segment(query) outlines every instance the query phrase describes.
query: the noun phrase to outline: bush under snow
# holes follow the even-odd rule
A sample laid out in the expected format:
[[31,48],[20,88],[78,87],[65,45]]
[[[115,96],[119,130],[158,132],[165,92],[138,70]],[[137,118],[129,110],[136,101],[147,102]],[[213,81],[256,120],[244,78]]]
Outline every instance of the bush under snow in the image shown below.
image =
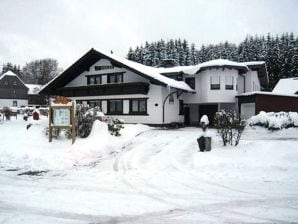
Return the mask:
[[248,124],[251,126],[259,126],[267,128],[269,130],[280,130],[284,128],[298,127],[298,113],[296,112],[269,112],[267,113],[263,111],[262,111],[257,115],[252,117],[248,120]]

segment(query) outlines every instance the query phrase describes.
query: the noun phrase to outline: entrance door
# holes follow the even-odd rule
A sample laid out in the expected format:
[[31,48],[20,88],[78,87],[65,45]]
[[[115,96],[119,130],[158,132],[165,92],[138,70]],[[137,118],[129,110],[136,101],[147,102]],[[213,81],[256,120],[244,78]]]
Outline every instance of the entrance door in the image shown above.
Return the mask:
[[190,125],[190,108],[188,107],[184,107],[184,124],[186,125]]
[[214,117],[216,113],[217,111],[218,113],[218,104],[210,104],[206,105],[200,105],[199,108],[199,118],[200,120],[203,115],[207,115],[209,120],[209,125],[213,125]]

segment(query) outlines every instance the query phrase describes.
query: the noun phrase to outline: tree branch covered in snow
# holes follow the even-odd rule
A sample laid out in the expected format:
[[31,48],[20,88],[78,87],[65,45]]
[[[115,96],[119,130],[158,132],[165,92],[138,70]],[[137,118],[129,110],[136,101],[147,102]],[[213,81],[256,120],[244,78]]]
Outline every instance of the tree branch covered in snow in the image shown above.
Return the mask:
[[235,111],[229,112],[227,112],[224,110],[221,111],[216,113],[214,123],[218,133],[222,139],[224,146],[228,144],[236,146],[238,145],[243,131],[245,126],[244,122],[241,120]]
[[261,111],[258,115],[254,116],[249,119],[248,124],[251,126],[259,126],[267,128],[269,130],[280,130],[284,128],[289,128],[294,127],[298,128],[298,113],[296,112],[271,112],[267,113],[263,111]]

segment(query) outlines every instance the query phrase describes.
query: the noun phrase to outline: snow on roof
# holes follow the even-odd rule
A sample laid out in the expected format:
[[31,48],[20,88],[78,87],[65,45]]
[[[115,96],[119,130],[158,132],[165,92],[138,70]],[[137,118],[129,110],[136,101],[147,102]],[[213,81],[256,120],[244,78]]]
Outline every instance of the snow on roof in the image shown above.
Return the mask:
[[7,71],[6,73],[2,74],[2,76],[0,76],[0,80],[6,76],[13,76],[18,77],[16,74],[11,71]]
[[294,93],[298,92],[298,77],[294,78],[290,78],[280,79],[272,91],[273,93],[280,94],[296,94]]
[[177,81],[173,79],[164,76],[160,74],[160,68],[157,68],[148,66],[120,57],[113,54],[108,53],[104,53],[101,51],[99,51],[103,54],[109,57],[138,71],[154,79],[167,85],[167,86],[183,90],[190,92],[195,92],[195,90],[194,90],[188,86],[185,82],[181,81]]
[[248,66],[253,65],[264,65],[265,63],[265,61],[251,61],[249,62],[244,62],[242,63]]
[[21,82],[25,85],[27,85],[18,77],[19,76],[11,71],[8,71],[3,74],[2,75],[1,77],[0,75],[0,80],[6,76],[13,76],[17,77],[20,81]]
[[244,96],[259,95],[268,95],[281,96],[296,97],[298,97],[297,93],[296,95],[294,94],[285,94],[272,92],[260,91],[253,91],[255,92],[251,92],[243,93],[236,96]]
[[190,68],[194,67],[192,66],[177,66],[168,68],[160,67],[156,68],[157,71],[162,74],[167,73],[178,73]]
[[[160,68],[150,67],[121,57],[114,54],[106,53],[108,52],[100,51],[100,52],[93,49],[91,49],[106,56],[125,65],[142,73],[158,81],[167,85],[167,86],[190,92],[196,92],[184,82],[182,81],[178,81],[164,76],[160,74]],[[41,91],[51,84],[53,81],[60,77],[60,75],[64,73],[62,71],[62,73],[58,75],[42,87],[40,90]]]
[[29,90],[28,89],[28,94],[32,95],[37,94],[38,94],[42,87],[42,85],[34,84],[25,84],[26,86]]
[[194,66],[187,66],[186,69],[183,70],[183,72],[188,74],[192,74],[192,75],[197,73],[201,70],[205,68],[211,67],[215,67],[228,66],[237,68],[246,70],[247,72],[248,70],[247,64],[239,62],[235,62],[224,59],[217,59],[215,60],[208,61]]

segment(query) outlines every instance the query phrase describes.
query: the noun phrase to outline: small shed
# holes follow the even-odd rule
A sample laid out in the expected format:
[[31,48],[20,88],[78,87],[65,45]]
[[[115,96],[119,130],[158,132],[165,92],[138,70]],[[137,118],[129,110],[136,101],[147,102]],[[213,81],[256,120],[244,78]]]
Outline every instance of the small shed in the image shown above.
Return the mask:
[[246,119],[257,114],[261,111],[270,112],[278,112],[282,111],[287,112],[298,112],[298,94],[294,94],[288,95],[281,94],[269,92],[253,92],[249,93],[242,94],[237,96],[239,112],[242,117]]

